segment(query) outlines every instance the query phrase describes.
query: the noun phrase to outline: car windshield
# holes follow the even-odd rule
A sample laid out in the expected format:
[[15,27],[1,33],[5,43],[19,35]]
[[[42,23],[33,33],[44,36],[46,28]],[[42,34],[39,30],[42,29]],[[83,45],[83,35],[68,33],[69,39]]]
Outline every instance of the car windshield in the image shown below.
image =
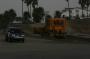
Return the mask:
[[55,21],[54,24],[56,25],[58,25],[61,26],[59,25],[63,26],[64,25],[64,21]]
[[13,33],[24,33],[19,29],[10,29],[10,32]]

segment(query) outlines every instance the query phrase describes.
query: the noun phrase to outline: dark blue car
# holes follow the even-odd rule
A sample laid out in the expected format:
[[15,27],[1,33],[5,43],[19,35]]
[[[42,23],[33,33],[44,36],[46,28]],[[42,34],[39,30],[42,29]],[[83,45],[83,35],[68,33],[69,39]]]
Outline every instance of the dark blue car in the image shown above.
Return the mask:
[[24,33],[21,29],[15,28],[9,28],[9,30],[7,32],[5,40],[10,42],[15,41],[20,41],[24,42]]

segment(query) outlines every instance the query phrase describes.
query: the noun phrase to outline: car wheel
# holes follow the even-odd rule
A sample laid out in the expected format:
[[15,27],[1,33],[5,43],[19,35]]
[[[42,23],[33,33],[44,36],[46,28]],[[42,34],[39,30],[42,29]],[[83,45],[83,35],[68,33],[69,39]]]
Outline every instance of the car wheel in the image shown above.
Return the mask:
[[22,39],[22,43],[24,43],[24,41],[26,40]]
[[5,37],[5,41],[7,42],[8,41],[8,37]]
[[12,38],[8,38],[8,41],[11,42],[14,40]]

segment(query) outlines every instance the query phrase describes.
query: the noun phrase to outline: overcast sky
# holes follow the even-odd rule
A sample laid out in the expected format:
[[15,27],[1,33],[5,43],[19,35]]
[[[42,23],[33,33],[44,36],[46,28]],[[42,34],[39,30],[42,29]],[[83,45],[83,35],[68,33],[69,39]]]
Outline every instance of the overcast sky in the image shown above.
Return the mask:
[[[65,0],[39,0],[39,6],[40,6],[44,7],[45,11],[49,11],[51,15],[52,14],[53,14],[55,10],[61,10],[65,8],[66,6],[67,8],[67,4]],[[21,16],[21,0],[0,0],[0,13],[3,13],[4,11],[12,8],[15,9],[16,13],[17,11],[18,16]],[[70,4],[71,2],[70,7],[77,7],[78,5],[78,0],[70,0]],[[24,5],[24,11],[27,10],[26,5]]]

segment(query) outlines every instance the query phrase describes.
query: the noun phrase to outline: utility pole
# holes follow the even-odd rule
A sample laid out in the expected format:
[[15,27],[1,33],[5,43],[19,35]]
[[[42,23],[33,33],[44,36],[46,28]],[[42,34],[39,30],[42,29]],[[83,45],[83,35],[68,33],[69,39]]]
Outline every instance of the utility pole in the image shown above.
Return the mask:
[[69,16],[69,21],[70,19],[70,9],[69,0],[67,0],[68,4],[68,8]]
[[68,10],[69,14],[68,21],[69,21],[68,32],[70,35],[72,32],[71,21],[71,13],[69,0],[66,0],[68,4]]
[[23,20],[23,0],[22,1],[22,22]]
[[30,15],[32,19],[32,4],[30,4]]

